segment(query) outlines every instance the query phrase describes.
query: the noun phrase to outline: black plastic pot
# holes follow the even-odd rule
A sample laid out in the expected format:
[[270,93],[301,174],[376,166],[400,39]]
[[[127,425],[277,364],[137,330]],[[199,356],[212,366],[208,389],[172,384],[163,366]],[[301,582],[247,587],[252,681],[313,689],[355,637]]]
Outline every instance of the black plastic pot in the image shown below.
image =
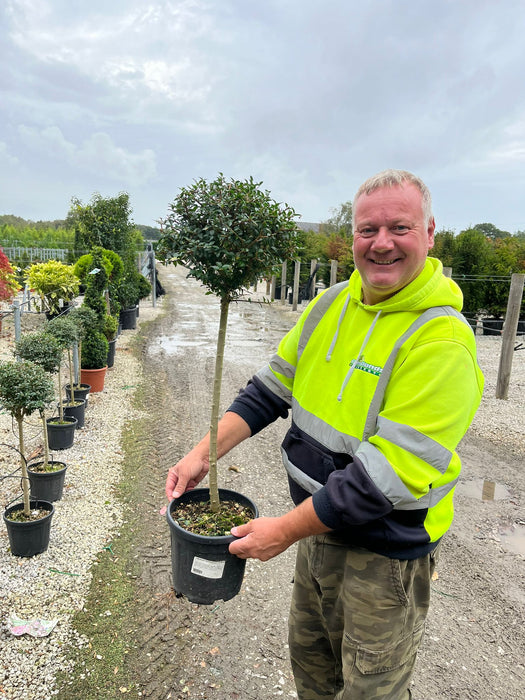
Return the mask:
[[64,416],[74,417],[77,419],[77,423],[76,428],[83,428],[85,419],[85,399],[78,399],[75,392],[75,405],[70,405],[67,400],[62,402]]
[[128,309],[124,309],[120,311],[119,316],[120,322],[123,330],[128,330],[136,328],[136,321],[137,317],[136,310],[136,306]]
[[27,522],[16,522],[9,520],[8,515],[14,511],[19,510],[23,508],[22,504],[18,503],[8,508],[4,511],[4,521],[7,528],[11,552],[15,556],[30,557],[43,552],[47,550],[49,544],[51,521],[54,511],[54,507],[51,502],[32,500],[30,504],[31,509],[40,508],[48,510],[48,515],[38,520]]
[[32,499],[40,501],[55,502],[62,498],[64,482],[67,466],[65,462],[50,460],[50,464],[63,467],[56,471],[44,472],[46,471],[33,471],[33,468],[43,464],[42,460],[28,465],[28,474],[30,486],[30,493]]
[[59,420],[56,418],[49,418],[46,420],[49,445],[49,450],[57,450],[68,449],[73,445],[76,426],[78,421],[74,416],[63,416],[63,423],[51,422]]
[[[240,590],[244,576],[245,560],[229,553],[228,546],[235,538],[231,536],[204,536],[191,533],[181,527],[174,518],[178,505],[187,502],[209,500],[209,489],[195,489],[185,493],[178,499],[171,502],[167,510],[167,518],[171,533],[171,555],[173,582],[173,587],[176,593],[185,596],[190,602],[209,605],[220,599],[226,601],[234,597]],[[251,509],[254,518],[258,516],[258,510],[254,503],[244,495],[225,489],[219,489],[220,501],[233,501]]]
[[[74,393],[75,399],[85,399],[85,408],[89,407],[88,406],[88,398],[91,388],[92,387],[88,384],[83,383],[79,385],[75,385],[74,389]],[[71,397],[71,388],[70,384],[66,384],[65,387],[66,396],[69,400]]]
[[117,340],[116,338],[107,342],[109,342],[108,354],[107,359],[107,367],[110,368],[114,366],[115,357],[116,349],[116,344]]

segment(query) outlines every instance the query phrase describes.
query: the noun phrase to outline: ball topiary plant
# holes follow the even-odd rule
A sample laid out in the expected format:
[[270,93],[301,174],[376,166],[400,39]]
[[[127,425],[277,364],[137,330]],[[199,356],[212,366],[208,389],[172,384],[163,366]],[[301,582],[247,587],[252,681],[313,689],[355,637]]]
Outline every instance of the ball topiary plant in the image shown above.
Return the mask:
[[[61,364],[63,352],[63,347],[57,339],[51,334],[42,331],[24,334],[15,346],[15,356],[23,360],[32,362],[43,369],[47,374],[54,374],[58,372]],[[43,431],[44,460],[43,465],[45,470],[49,462],[49,445],[44,406],[39,411],[42,423]]]
[[31,362],[25,361],[5,361],[0,363],[0,402],[4,410],[11,414],[18,427],[19,452],[21,456],[22,484],[23,492],[24,516],[30,520],[30,500],[27,464],[24,455],[25,450],[23,426],[24,418],[30,415],[35,411],[43,411],[46,405],[53,399],[54,389],[52,380],[43,368]]
[[298,229],[293,217],[297,216],[291,207],[277,203],[252,178],[245,181],[226,179],[222,173],[214,181],[208,182],[201,178],[188,188],[183,188],[170,206],[170,210],[162,225],[163,232],[157,247],[157,255],[161,261],[187,267],[190,276],[198,280],[220,300],[220,319],[217,343],[210,426],[209,481],[211,510],[216,512],[220,509],[217,480],[217,432],[224,351],[229,306],[231,302],[240,299],[250,284],[259,277],[269,272],[295,253],[298,245]]

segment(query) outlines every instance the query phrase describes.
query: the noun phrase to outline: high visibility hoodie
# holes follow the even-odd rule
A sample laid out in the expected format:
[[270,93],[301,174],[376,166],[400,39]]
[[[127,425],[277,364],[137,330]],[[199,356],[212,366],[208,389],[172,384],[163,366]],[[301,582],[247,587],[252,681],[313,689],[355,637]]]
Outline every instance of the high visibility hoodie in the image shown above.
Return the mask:
[[291,496],[296,505],[312,494],[314,508],[320,520],[346,542],[396,559],[418,558],[433,549],[453,519],[453,493],[462,466],[455,449],[466,432],[479,405],[483,387],[483,377],[477,364],[475,338],[469,325],[460,313],[463,298],[458,285],[443,275],[440,261],[428,257],[423,270],[415,280],[390,298],[374,305],[363,304],[360,272],[355,271],[348,281],[330,288],[313,300],[280,344],[269,364],[258,372],[229,409],[244,417],[254,434],[278,416],[292,409],[292,424],[282,444],[283,461],[288,473]]

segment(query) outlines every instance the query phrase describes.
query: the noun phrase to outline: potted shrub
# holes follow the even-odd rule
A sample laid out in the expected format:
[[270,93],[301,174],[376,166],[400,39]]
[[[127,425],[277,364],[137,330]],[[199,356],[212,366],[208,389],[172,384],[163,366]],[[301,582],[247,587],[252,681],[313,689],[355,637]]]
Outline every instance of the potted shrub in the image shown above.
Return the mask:
[[140,299],[139,292],[139,288],[137,276],[133,271],[125,274],[121,280],[116,290],[116,294],[120,309],[119,319],[123,330],[131,330],[136,328],[137,308]]
[[[58,404],[59,416],[47,419],[48,435],[51,449],[66,449],[72,446],[74,439],[74,432],[78,426],[82,427],[84,423],[85,402],[73,395],[68,399],[62,399],[62,385],[61,364],[58,366],[58,381],[59,385],[58,396]],[[68,360],[68,371],[71,383],[73,383],[73,370],[72,349],[73,345],[78,339],[78,332],[76,324],[67,317],[57,317],[48,322],[46,329],[48,334],[52,335],[63,350],[67,352]]]
[[54,508],[51,502],[30,500],[30,492],[26,461],[24,456],[25,450],[23,427],[24,419],[35,411],[42,411],[54,396],[53,382],[45,370],[30,361],[8,361],[0,363],[0,401],[3,407],[17,423],[18,431],[18,447],[22,477],[23,502],[7,507],[4,514],[12,554],[19,556],[32,556],[46,550],[49,544],[50,526]]
[[[81,367],[82,349],[82,343],[88,331],[96,322],[96,314],[89,306],[82,305],[71,310],[67,318],[76,324],[78,336],[77,348],[78,354],[78,367]],[[76,371],[73,380],[73,384],[69,383],[65,385],[66,397],[76,397],[85,399],[85,408],[88,408],[88,397],[91,386],[86,383],[80,383],[80,372]]]
[[[163,223],[163,233],[156,250],[162,262],[184,265],[189,271],[188,275],[200,281],[220,302],[220,321],[218,331],[210,423],[209,488],[190,491],[168,505],[167,516],[171,534],[173,580],[175,590],[187,596],[192,602],[209,603],[221,598],[228,600],[240,590],[245,562],[229,554],[228,547],[233,538],[229,534],[231,528],[248,512],[246,520],[257,516],[257,509],[253,503],[240,494],[217,488],[217,431],[222,371],[228,313],[231,302],[241,299],[245,289],[255,280],[295,253],[298,238],[293,209],[278,204],[251,178],[247,181],[226,180],[222,174],[214,181],[197,180],[191,187],[182,190],[170,207],[170,211]],[[193,523],[194,518],[205,522],[202,529]],[[196,515],[197,508],[203,511],[202,518]],[[191,515],[184,513],[187,507]]]
[[81,382],[90,384],[92,392],[103,391],[109,347],[108,341],[103,331],[107,308],[106,301],[104,297],[107,285],[107,274],[103,264],[102,249],[97,247],[92,250],[93,267],[88,275],[88,280],[83,305],[91,309],[94,313],[95,322],[85,329],[85,333],[82,342],[81,365]]
[[[39,411],[42,424],[43,454],[43,461],[29,462],[27,466],[31,497],[35,500],[42,500],[52,502],[59,500],[62,496],[65,477],[67,466],[65,462],[50,459],[48,433],[45,412],[43,406]],[[31,361],[49,374],[57,374],[62,360],[63,349],[55,337],[45,332],[26,333],[15,345],[15,356],[21,359]]]
[[27,271],[27,282],[30,288],[36,292],[40,298],[40,311],[45,311],[48,317],[51,318],[64,312],[79,292],[79,280],[75,274],[72,266],[55,260],[32,264]]

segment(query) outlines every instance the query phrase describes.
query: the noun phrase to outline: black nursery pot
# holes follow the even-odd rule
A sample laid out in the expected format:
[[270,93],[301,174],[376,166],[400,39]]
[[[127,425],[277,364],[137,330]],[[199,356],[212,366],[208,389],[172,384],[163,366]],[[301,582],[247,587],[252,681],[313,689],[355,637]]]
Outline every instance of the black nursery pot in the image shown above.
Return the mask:
[[[79,385],[75,385],[74,392],[75,399],[85,399],[85,408],[89,407],[88,406],[88,396],[91,389],[91,385],[83,383]],[[70,384],[66,384],[65,387],[66,396],[68,400],[71,398],[71,388]]]
[[13,512],[23,508],[22,504],[19,503],[8,508],[4,512],[4,519],[7,529],[11,552],[15,556],[30,557],[43,552],[47,550],[49,544],[50,536],[51,519],[54,512],[54,506],[50,502],[33,500],[30,503],[30,509],[41,508],[47,510],[48,514],[45,517],[38,520],[26,522],[15,522],[6,517]]
[[110,368],[114,366],[116,351],[116,347],[117,339],[115,339],[108,341],[108,350],[107,363],[107,367]]
[[[244,575],[246,561],[228,552],[229,544],[236,539],[232,536],[204,536],[191,533],[184,529],[177,523],[172,514],[176,514],[177,506],[185,502],[209,500],[209,489],[195,489],[185,493],[178,499],[170,502],[167,512],[167,518],[171,533],[171,552],[173,587],[176,593],[184,596],[192,603],[209,605],[220,599],[226,601],[234,597],[240,590]],[[254,518],[258,516],[258,510],[255,504],[245,496],[231,490],[219,489],[220,501],[233,501],[251,509]]]
[[68,401],[63,401],[62,403],[64,416],[73,417],[77,419],[77,423],[76,428],[83,428],[85,421],[85,407],[86,403],[85,399],[78,399],[75,392],[75,405],[68,405]]
[[60,470],[47,472],[41,471],[32,471],[34,467],[40,466],[44,462],[37,462],[28,465],[28,473],[31,498],[38,501],[54,502],[60,500],[63,494],[63,489],[67,467],[65,462],[50,460],[51,464],[56,467],[61,466]]
[[56,418],[50,418],[46,419],[49,447],[50,450],[55,450],[68,449],[73,445],[75,432],[78,422],[76,418],[72,416],[63,416],[63,423],[54,423],[51,421],[56,421]]
[[122,309],[119,314],[120,322],[123,330],[128,330],[136,328],[136,322],[137,316],[136,307],[126,309]]

